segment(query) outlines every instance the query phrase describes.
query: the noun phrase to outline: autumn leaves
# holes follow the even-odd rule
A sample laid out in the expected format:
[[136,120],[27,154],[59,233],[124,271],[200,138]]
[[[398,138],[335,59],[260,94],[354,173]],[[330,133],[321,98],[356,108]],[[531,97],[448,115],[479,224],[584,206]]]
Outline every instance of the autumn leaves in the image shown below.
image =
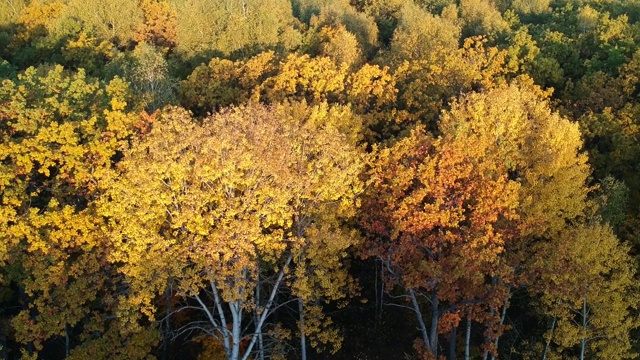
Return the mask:
[[[370,172],[372,186],[363,203],[363,224],[368,235],[365,255],[378,257],[383,263],[390,282],[406,289],[423,335],[423,345],[433,357],[438,355],[438,333],[448,334],[464,317],[488,330],[484,349],[495,352],[494,344],[501,331],[500,311],[508,305],[510,292],[522,286],[543,297],[541,306],[565,327],[564,335],[551,334],[559,346],[553,349],[559,353],[575,347],[583,348],[593,339],[608,338],[601,323],[616,322],[615,328],[631,326],[634,302],[614,301],[615,295],[605,305],[600,298],[607,290],[591,282],[600,281],[619,288],[608,294],[632,292],[633,273],[625,247],[617,244],[610,229],[594,216],[586,185],[589,169],[581,149],[580,134],[576,125],[550,111],[547,102],[536,87],[525,84],[502,86],[483,94],[470,94],[453,103],[451,110],[443,113],[439,122],[440,135],[436,138],[420,128],[413,130],[411,135],[376,153]],[[613,347],[606,342],[589,343],[594,354],[609,354],[613,358],[623,357],[631,349],[628,336],[621,336]],[[607,316],[603,309],[609,306],[619,306],[615,316]],[[575,314],[570,311],[575,311],[586,319],[583,323],[573,324]],[[450,314],[455,314],[454,323],[442,327],[440,319],[451,320]],[[565,251],[578,251],[582,254],[559,259]],[[620,261],[609,261],[621,257]]]
[[[184,82],[184,95],[220,111],[201,119],[180,107],[168,107],[151,115],[132,112],[128,85],[118,77],[106,84],[56,67],[46,71],[28,70],[14,81],[5,80],[0,90],[2,126],[1,218],[3,282],[18,287],[12,323],[16,340],[39,351],[49,339],[64,337],[69,357],[143,358],[161,341],[198,333],[219,344],[223,356],[230,359],[283,355],[281,344],[294,336],[306,345],[339,349],[342,338],[323,308],[334,301],[344,305],[358,293],[358,285],[344,264],[353,257],[373,258],[382,263],[388,290],[406,299],[401,305],[411,307],[420,331],[417,352],[427,357],[442,355],[442,343],[456,344],[456,331],[463,326],[483,335],[481,340],[464,337],[464,347],[481,349],[485,357],[494,356],[513,292],[519,292],[536,299],[528,304],[551,321],[537,349],[549,358],[580,354],[584,357],[624,358],[632,355],[630,331],[638,326],[632,315],[637,306],[633,261],[602,218],[587,182],[590,174],[577,125],[550,110],[548,95],[525,77],[503,82],[486,80],[485,90],[462,95],[432,121],[434,130],[407,116],[401,130],[392,115],[412,111],[397,99],[412,99],[417,107],[426,87],[436,89],[448,78],[420,76],[422,87],[409,87],[410,77],[394,77],[388,68],[366,65],[350,75],[328,60],[292,55],[277,63],[273,53],[265,53],[243,62],[214,59]],[[451,66],[471,60],[485,70],[470,70],[461,87],[472,88],[505,55],[469,41],[468,46],[447,58]],[[288,329],[276,320],[283,308],[295,309],[297,326]],[[335,74],[344,74],[337,85],[324,79]]]
[[[538,299],[530,303],[551,321],[538,350],[550,357],[576,353],[609,358],[625,358],[631,354],[630,330],[638,326],[632,315],[637,305],[632,260],[603,219],[586,183],[590,174],[577,125],[550,110],[546,94],[524,77],[460,97],[437,117],[437,135],[419,124],[402,136],[387,135],[389,140],[366,150],[362,143],[391,111],[393,81],[387,70],[368,65],[352,75],[339,99],[350,99],[350,106],[328,103],[312,94],[322,72],[307,76],[303,70],[318,65],[293,56],[260,82],[270,106],[252,103],[222,110],[201,120],[182,108],[168,107],[153,115],[138,115],[129,110],[127,84],[117,78],[107,84],[87,80],[82,72],[67,75],[59,66],[42,75],[30,69],[14,81],[5,81],[1,90],[3,126],[2,190],[3,282],[20,284],[19,307],[13,318],[16,339],[38,350],[51,338],[65,336],[70,357],[142,358],[160,341],[196,333],[218,343],[228,359],[282,355],[280,344],[293,333],[274,320],[283,307],[296,308],[298,329],[293,332],[302,343],[339,349],[342,339],[322,307],[339,300],[344,306],[359,290],[344,261],[351,256],[376,259],[383,264],[388,290],[407,297],[403,305],[412,307],[420,332],[417,353],[430,357],[441,355],[443,342],[456,343],[455,331],[463,325],[485,335],[479,344],[464,338],[464,348],[479,347],[487,357],[495,355],[512,294],[518,290]],[[243,63],[225,63],[240,72],[228,81],[259,82],[261,72],[252,72],[252,66],[271,62],[269,53]],[[298,85],[289,87],[283,82],[288,66],[298,66]],[[216,76],[215,95],[222,94],[226,79]],[[277,102],[276,89],[286,98],[299,96],[301,101]],[[225,61],[214,61],[194,74],[216,69]]]
[[[345,136],[332,125],[314,123],[313,119],[288,116],[285,108],[271,108],[255,105],[222,112],[197,124],[188,112],[180,109],[167,109],[155,124],[152,131],[134,144],[119,167],[123,172],[114,179],[102,202],[103,215],[109,219],[115,256],[125,264],[121,269],[131,286],[128,301],[155,319],[154,299],[171,282],[183,301],[177,305],[199,309],[206,321],[183,324],[185,330],[191,328],[203,331],[220,340],[229,359],[247,358],[273,325],[265,321],[280,304],[275,302],[285,290],[292,296],[312,305],[323,299],[340,299],[353,292],[353,282],[343,268],[341,260],[358,239],[355,233],[340,226],[343,221],[354,214],[356,196],[363,191],[359,176],[364,164],[364,153],[346,141]],[[240,350],[240,341],[248,337],[250,347]],[[317,331],[307,323],[307,332]]]

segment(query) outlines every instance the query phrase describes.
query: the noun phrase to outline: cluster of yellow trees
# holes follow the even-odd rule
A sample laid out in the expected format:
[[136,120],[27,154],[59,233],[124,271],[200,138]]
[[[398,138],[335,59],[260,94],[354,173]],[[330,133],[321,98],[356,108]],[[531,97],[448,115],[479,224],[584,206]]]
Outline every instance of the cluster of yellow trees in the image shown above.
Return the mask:
[[[508,355],[524,359],[636,359],[640,289],[636,281],[638,166],[638,92],[640,81],[639,31],[630,8],[620,3],[568,1],[363,1],[315,0],[143,1],[3,0],[0,5],[8,10],[0,19],[0,181],[0,358],[134,359],[151,357],[248,360],[288,358],[376,356],[356,346],[377,341],[344,328],[365,329],[370,323],[362,313],[371,314],[378,336],[414,346],[391,350],[418,359],[492,359]],[[402,333],[385,332],[385,315],[405,320]]]

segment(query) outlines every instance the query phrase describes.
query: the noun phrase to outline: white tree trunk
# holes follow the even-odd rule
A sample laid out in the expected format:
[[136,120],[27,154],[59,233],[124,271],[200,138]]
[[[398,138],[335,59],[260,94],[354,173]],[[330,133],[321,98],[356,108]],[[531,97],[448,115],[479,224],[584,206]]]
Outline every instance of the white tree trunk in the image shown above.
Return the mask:
[[543,360],[545,360],[547,359],[547,355],[548,349],[552,340],[557,318],[554,316],[551,327],[549,338],[547,339],[543,353]]
[[465,352],[464,359],[466,360],[470,360],[470,345],[471,329],[472,323],[471,318],[467,317],[466,327],[465,342]]
[[409,289],[409,293],[411,300],[418,322],[424,344],[426,348],[431,349],[430,343],[430,339],[428,334],[428,330],[426,329],[426,325],[422,316],[421,310],[414,291],[413,289]]
[[299,323],[301,352],[301,360],[307,360],[306,343],[306,333],[304,315],[304,310],[303,303],[301,298],[298,298]]

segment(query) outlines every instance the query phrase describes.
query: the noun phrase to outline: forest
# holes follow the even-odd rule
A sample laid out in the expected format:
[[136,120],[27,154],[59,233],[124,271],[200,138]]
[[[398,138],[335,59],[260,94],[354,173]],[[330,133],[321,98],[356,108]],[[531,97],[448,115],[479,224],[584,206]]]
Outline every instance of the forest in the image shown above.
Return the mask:
[[640,0],[0,0],[0,359],[192,359],[196,360],[359,359],[365,360],[640,359],[640,18]]

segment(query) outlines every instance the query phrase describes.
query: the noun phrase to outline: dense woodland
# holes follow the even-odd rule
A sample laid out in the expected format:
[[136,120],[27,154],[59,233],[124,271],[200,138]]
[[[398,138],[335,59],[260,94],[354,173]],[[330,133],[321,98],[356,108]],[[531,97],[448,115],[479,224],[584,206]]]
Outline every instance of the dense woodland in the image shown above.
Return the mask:
[[640,227],[640,0],[0,0],[0,358],[9,359],[454,359],[640,359],[639,275]]

